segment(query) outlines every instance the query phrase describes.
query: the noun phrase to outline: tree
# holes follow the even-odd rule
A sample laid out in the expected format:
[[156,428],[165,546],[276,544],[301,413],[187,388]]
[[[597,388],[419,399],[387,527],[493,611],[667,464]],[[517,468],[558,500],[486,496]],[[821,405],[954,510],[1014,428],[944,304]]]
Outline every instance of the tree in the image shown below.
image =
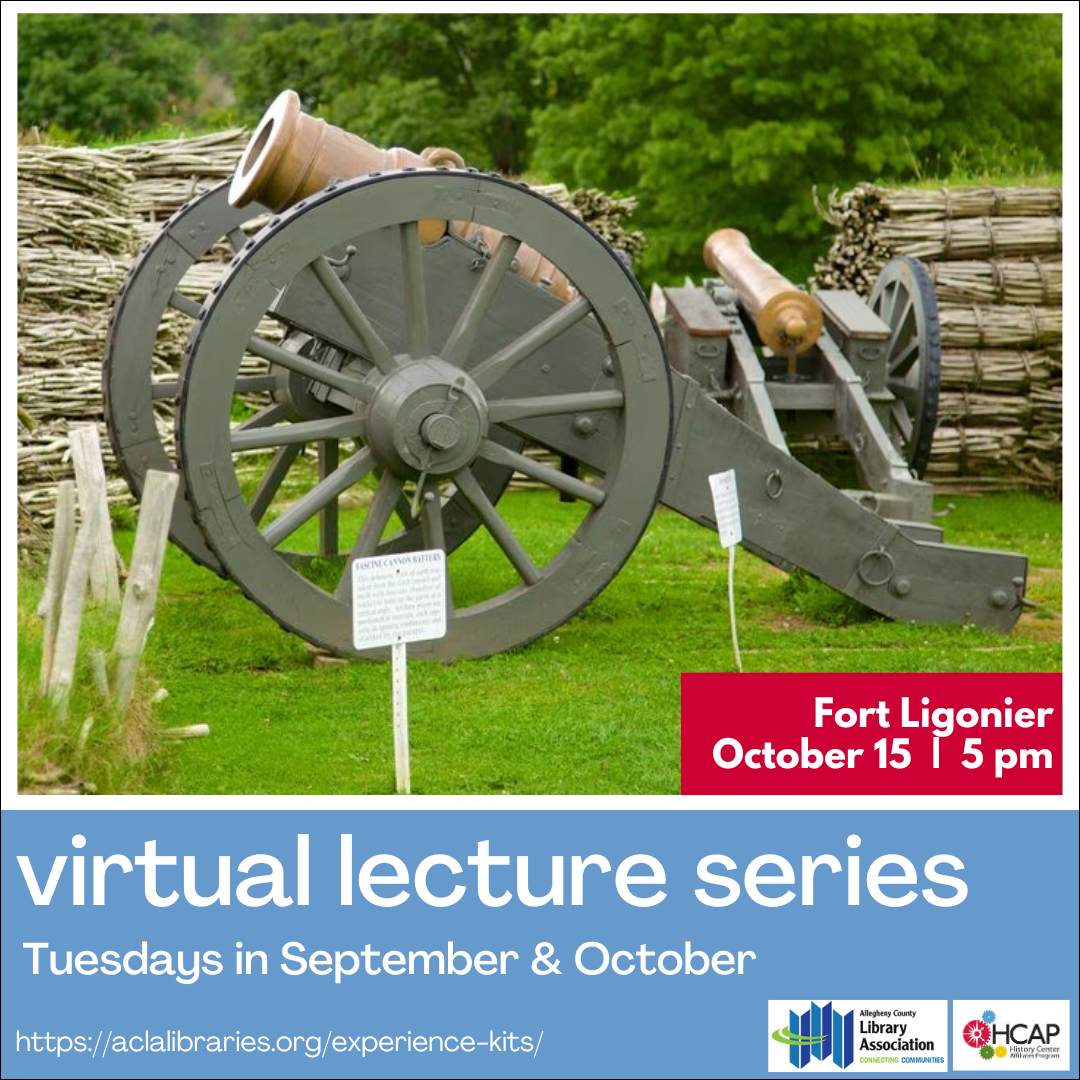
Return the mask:
[[859,180],[914,177],[925,162],[947,164],[956,153],[1020,143],[1029,160],[1061,167],[1061,19],[1044,15],[970,16],[832,14],[766,15],[568,15],[554,22],[536,41],[536,65],[544,80],[548,103],[534,115],[534,165],[567,183],[630,191],[642,200],[638,222],[650,239],[645,270],[659,276],[701,272],[699,251],[707,234],[722,225],[742,228],[763,254],[795,277],[809,270],[820,228],[810,198],[812,187],[847,186]]
[[386,146],[398,144],[418,150],[429,145],[450,146],[473,164],[516,173],[526,167],[531,110],[539,99],[531,61],[531,36],[550,21],[550,16],[492,15],[416,15],[380,14],[344,17],[330,25],[302,19],[260,34],[242,54],[235,81],[240,104],[258,113],[286,86],[296,90],[308,108],[338,125]]
[[187,43],[168,31],[153,16],[109,14],[19,14],[18,19],[18,118],[21,126],[59,127],[85,140],[103,136],[120,136],[158,123],[178,101],[192,96],[195,52]]

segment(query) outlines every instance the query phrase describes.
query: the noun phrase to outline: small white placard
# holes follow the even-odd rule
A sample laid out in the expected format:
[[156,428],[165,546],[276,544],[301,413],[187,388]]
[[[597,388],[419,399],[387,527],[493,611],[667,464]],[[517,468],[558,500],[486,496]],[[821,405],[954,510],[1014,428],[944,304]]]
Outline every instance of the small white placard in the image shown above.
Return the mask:
[[708,479],[713,500],[721,546],[726,549],[737,545],[742,539],[741,517],[737,494],[735,470],[729,470],[724,472],[710,475]]
[[446,591],[445,552],[437,549],[359,559],[353,562],[353,645],[358,650],[441,638],[446,635]]

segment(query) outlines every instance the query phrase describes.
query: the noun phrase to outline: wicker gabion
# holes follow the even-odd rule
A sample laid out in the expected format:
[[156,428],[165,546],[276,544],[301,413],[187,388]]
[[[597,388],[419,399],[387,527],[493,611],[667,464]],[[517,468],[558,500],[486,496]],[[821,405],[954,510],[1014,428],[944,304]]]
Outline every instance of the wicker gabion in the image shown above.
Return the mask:
[[813,284],[821,288],[849,288],[867,296],[883,264],[896,255],[914,255],[928,264],[940,305],[942,347],[942,394],[939,422],[927,475],[941,489],[995,490],[1022,484],[1060,494],[1061,483],[1062,259],[1062,194],[1060,188],[996,188],[888,189],[864,183],[845,193],[833,192],[818,211],[836,231],[829,253],[816,264]]
[[[27,510],[39,524],[51,522],[58,481],[71,475],[68,425],[74,422],[97,421],[101,431],[112,504],[130,500],[126,484],[116,474],[104,432],[101,390],[101,364],[110,310],[141,242],[187,199],[219,182],[230,174],[246,142],[245,132],[233,131],[204,137],[101,150],[39,146],[21,146],[18,153],[18,399],[20,410],[18,477],[20,511]],[[178,369],[189,325],[180,315],[164,321],[154,361],[161,374]],[[183,283],[183,291],[201,298],[219,274],[210,266]],[[162,434],[172,432],[168,406],[162,402]]]

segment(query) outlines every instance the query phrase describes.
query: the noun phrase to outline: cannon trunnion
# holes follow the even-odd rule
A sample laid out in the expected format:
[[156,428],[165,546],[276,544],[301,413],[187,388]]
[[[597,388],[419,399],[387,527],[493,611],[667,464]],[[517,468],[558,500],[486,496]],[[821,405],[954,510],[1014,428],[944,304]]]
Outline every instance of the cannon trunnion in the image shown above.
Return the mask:
[[[408,166],[332,182],[273,214],[250,239],[243,227],[264,209],[230,205],[226,184],[183,208],[140,257],[115,308],[105,365],[106,406],[116,455],[137,495],[148,468],[179,468],[184,495],[174,514],[172,537],[197,560],[228,576],[282,625],[339,654],[352,655],[351,561],[375,554],[439,546],[447,551],[452,601],[447,638],[416,648],[438,658],[488,655],[531,641],[570,618],[606,586],[632,552],[658,501],[714,527],[707,476],[726,467],[737,471],[746,547],[782,567],[799,566],[892,619],[975,623],[1007,630],[1021,611],[1026,561],[1018,555],[946,547],[929,519],[929,487],[914,477],[901,448],[920,450],[933,409],[893,408],[923,393],[934,372],[918,330],[913,358],[909,281],[886,283],[871,318],[889,330],[877,343],[886,359],[880,392],[844,353],[867,339],[843,330],[844,312],[826,308],[823,334],[795,363],[822,365],[850,426],[872,449],[878,511],[838,491],[787,453],[759,350],[731,292],[713,284],[696,297],[668,294],[667,343],[630,271],[607,245],[572,215],[522,185],[465,169]],[[515,472],[567,499],[541,531],[519,517],[504,493]],[[178,317],[192,320],[180,381],[155,377],[154,344],[160,325]],[[185,296],[185,275],[222,240],[234,248],[233,260],[202,305]],[[274,149],[264,124],[243,157],[239,172],[258,170]],[[176,462],[153,402],[175,397]],[[774,379],[782,395],[818,386]],[[553,467],[551,457],[580,463],[580,475]],[[498,554],[478,566],[470,553],[479,545]],[[258,186],[244,177],[245,198],[260,198]]]

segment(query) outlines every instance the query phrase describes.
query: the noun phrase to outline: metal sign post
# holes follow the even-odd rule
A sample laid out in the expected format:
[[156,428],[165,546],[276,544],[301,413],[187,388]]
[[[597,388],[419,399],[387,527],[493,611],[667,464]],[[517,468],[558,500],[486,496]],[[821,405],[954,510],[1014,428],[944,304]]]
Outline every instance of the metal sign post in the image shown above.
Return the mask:
[[437,549],[359,559],[353,562],[353,643],[357,651],[390,646],[392,661],[392,696],[396,789],[399,794],[410,794],[410,771],[408,731],[407,642],[440,639],[446,635],[446,583],[445,552]]

